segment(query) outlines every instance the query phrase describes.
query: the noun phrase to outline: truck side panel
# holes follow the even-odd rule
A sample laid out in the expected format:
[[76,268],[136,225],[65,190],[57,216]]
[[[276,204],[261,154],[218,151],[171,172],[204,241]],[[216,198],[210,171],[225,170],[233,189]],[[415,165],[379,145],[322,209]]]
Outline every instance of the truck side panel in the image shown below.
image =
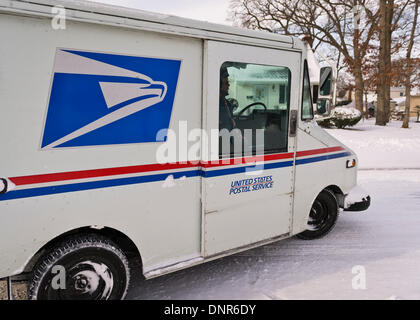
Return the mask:
[[[154,266],[200,254],[200,176],[197,167],[182,165],[173,167],[143,166],[157,163],[156,151],[164,142],[156,142],[82,146],[59,148],[41,148],[57,47],[81,51],[150,58],[169,59],[180,61],[179,73],[169,125],[175,134],[167,138],[167,143],[176,142],[179,121],[188,121],[188,128],[201,128],[202,40],[193,39],[107,26],[67,21],[65,30],[53,30],[50,19],[0,14],[0,36],[4,45],[0,46],[0,144],[2,148],[0,162],[0,176],[10,178],[18,184],[15,189],[0,197],[0,241],[2,248],[0,255],[0,277],[18,273],[30,257],[48,241],[65,232],[76,228],[93,225],[112,227],[124,233],[132,239],[141,253],[145,270],[150,269]],[[169,183],[164,181],[170,174],[176,180]],[[66,173],[63,175],[46,175],[54,173]],[[134,170],[123,169],[135,166]]]
[[293,228],[293,234],[297,234],[305,230],[307,226],[308,217],[314,200],[323,189],[330,186],[336,186],[346,195],[356,184],[356,176],[355,172],[358,168],[346,168],[346,161],[355,157],[344,145],[330,135],[324,130],[313,122],[300,122],[297,137],[297,149],[295,185],[295,194]]

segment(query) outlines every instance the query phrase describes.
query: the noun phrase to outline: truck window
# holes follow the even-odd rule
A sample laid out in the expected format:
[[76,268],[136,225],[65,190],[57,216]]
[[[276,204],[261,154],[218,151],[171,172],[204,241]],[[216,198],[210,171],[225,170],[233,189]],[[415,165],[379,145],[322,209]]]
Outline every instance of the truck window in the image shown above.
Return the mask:
[[290,100],[290,81],[291,77],[290,70],[286,67],[251,64],[247,63],[225,62],[220,69],[219,125],[219,130],[226,129],[230,132],[234,131],[239,132],[243,141],[243,150],[238,150],[232,146],[224,149],[219,142],[220,156],[231,156],[265,154],[283,152],[287,151],[289,106]]
[[303,84],[302,103],[302,108],[301,119],[304,120],[310,120],[314,118],[313,112],[313,108],[311,94],[311,90],[309,76],[307,61],[305,59],[304,64]]

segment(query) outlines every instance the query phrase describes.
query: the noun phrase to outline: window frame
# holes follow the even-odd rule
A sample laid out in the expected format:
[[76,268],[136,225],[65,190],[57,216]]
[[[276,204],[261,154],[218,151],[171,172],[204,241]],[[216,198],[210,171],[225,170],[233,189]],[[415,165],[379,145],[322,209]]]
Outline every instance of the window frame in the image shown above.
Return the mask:
[[[243,63],[248,65],[265,66],[272,67],[283,68],[287,70],[288,80],[287,86],[284,90],[284,97],[287,103],[286,104],[287,117],[286,126],[286,144],[283,148],[269,149],[266,150],[264,147],[264,152],[259,154],[260,153],[255,152],[255,156],[271,154],[282,153],[287,153],[289,145],[289,133],[288,135],[290,124],[290,114],[291,108],[290,110],[291,101],[292,73],[289,67],[287,66],[274,65],[249,62],[236,62],[239,63]],[[219,159],[222,159],[227,156],[232,157],[236,157],[240,156],[235,154],[231,152],[229,155],[225,154],[219,153]],[[222,68],[225,63],[235,63],[235,61],[227,60],[220,65],[219,72],[219,80],[220,78],[220,73]],[[219,123],[219,132],[220,130],[220,121]],[[241,156],[244,156],[243,153]],[[219,87],[220,89],[220,82]],[[219,117],[220,120],[220,114]],[[244,152],[244,150],[241,151]],[[254,150],[253,153],[254,156]]]
[[[308,64],[306,58],[304,61],[304,67],[302,81],[302,86],[301,105],[301,120],[306,122],[311,121],[314,119],[313,102],[311,85],[310,81]],[[303,118],[303,110],[304,96],[305,84],[304,86],[305,76],[305,70],[309,86],[309,94],[310,108],[310,112],[312,116],[311,118]]]

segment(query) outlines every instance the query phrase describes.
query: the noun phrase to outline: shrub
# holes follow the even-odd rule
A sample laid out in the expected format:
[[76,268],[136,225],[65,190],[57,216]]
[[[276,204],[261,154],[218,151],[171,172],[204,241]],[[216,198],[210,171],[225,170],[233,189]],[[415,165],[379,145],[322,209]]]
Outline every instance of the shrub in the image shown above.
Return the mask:
[[327,118],[317,115],[315,115],[315,119],[318,124],[319,125],[324,128],[331,128],[333,126],[332,122],[331,122],[329,117]]
[[332,110],[330,117],[318,121],[318,124],[323,127],[328,128],[334,126],[341,129],[342,128],[353,126],[358,123],[362,119],[362,115],[360,111],[354,108],[341,107],[337,107]]
[[352,102],[352,100],[341,100],[343,101],[338,101],[336,104],[336,106],[343,106],[348,104]]

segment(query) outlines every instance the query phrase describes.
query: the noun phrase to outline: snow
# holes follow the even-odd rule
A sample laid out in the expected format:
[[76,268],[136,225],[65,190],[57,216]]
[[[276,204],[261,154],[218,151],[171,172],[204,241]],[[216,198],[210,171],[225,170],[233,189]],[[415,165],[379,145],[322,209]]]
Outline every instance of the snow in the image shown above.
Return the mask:
[[337,107],[332,110],[331,115],[333,117],[337,117],[343,119],[352,119],[360,117],[361,115],[360,111],[355,108],[351,107]]
[[[84,288],[83,293],[88,293],[92,295],[98,288],[102,279],[103,290],[102,291],[101,299],[108,299],[112,292],[114,284],[113,276],[112,274],[106,265],[102,263],[98,263],[90,261],[84,261],[77,264],[73,269],[82,269],[74,275],[74,279],[80,277],[86,279],[88,285]],[[93,270],[86,269],[86,266],[90,266]]]
[[181,269],[185,267],[190,266],[194,264],[202,261],[203,260],[202,256],[198,257],[195,254],[194,256],[190,258],[185,260],[185,261],[173,264],[170,264],[169,267],[165,267],[155,270],[147,272],[147,276],[149,277],[153,277],[157,276],[161,274],[165,271]]
[[401,129],[402,121],[392,121],[385,126],[375,126],[375,119],[362,119],[359,123],[352,127],[344,129],[326,129],[328,133],[344,143],[357,154],[359,162],[358,169],[373,169],[420,168],[420,123],[410,122],[410,129]]
[[369,196],[369,192],[364,189],[358,185],[357,185],[349,191],[349,194],[345,199],[344,207],[347,208],[353,204],[357,202],[359,202],[363,199],[364,201]]
[[[358,184],[369,193],[372,200],[370,208],[363,212],[341,212],[335,228],[324,238],[310,241],[301,240],[294,237],[149,280],[135,279],[127,296],[128,299],[245,299],[272,300],[295,299],[380,299],[387,300],[420,299],[420,170],[396,169],[414,167],[420,169],[420,124],[410,123],[410,129],[401,129],[401,122],[392,122],[385,127],[376,127],[373,120],[367,120],[350,129],[332,129],[327,131],[357,152],[361,169],[358,174]],[[356,286],[360,270],[365,274],[365,287]],[[369,168],[382,170],[365,170]]]
[[392,100],[396,102],[398,106],[402,106],[406,104],[405,103],[406,97],[404,96],[402,97],[393,98]]
[[[362,171],[359,175],[359,183],[372,195],[372,204],[367,212],[341,212],[335,229],[322,239],[311,241],[306,241],[294,238],[284,240],[153,279],[147,280],[136,279],[127,297],[129,299],[268,299],[272,300],[295,299],[420,299],[420,235],[419,231],[420,219],[420,170]],[[355,276],[352,272],[356,266],[362,266],[366,273],[366,289],[353,290],[352,283]]]
[[[420,170],[393,170],[391,171],[363,171],[359,173],[359,182],[363,188],[369,191],[372,198],[371,208],[364,212],[341,212],[335,228],[324,238],[311,241],[306,241],[294,238],[284,240],[153,279],[149,280],[136,279],[126,298],[131,299],[268,299],[272,300],[293,299],[420,299],[420,219]],[[362,266],[366,273],[366,289],[353,289],[352,284],[355,276],[352,272],[356,266]]]

